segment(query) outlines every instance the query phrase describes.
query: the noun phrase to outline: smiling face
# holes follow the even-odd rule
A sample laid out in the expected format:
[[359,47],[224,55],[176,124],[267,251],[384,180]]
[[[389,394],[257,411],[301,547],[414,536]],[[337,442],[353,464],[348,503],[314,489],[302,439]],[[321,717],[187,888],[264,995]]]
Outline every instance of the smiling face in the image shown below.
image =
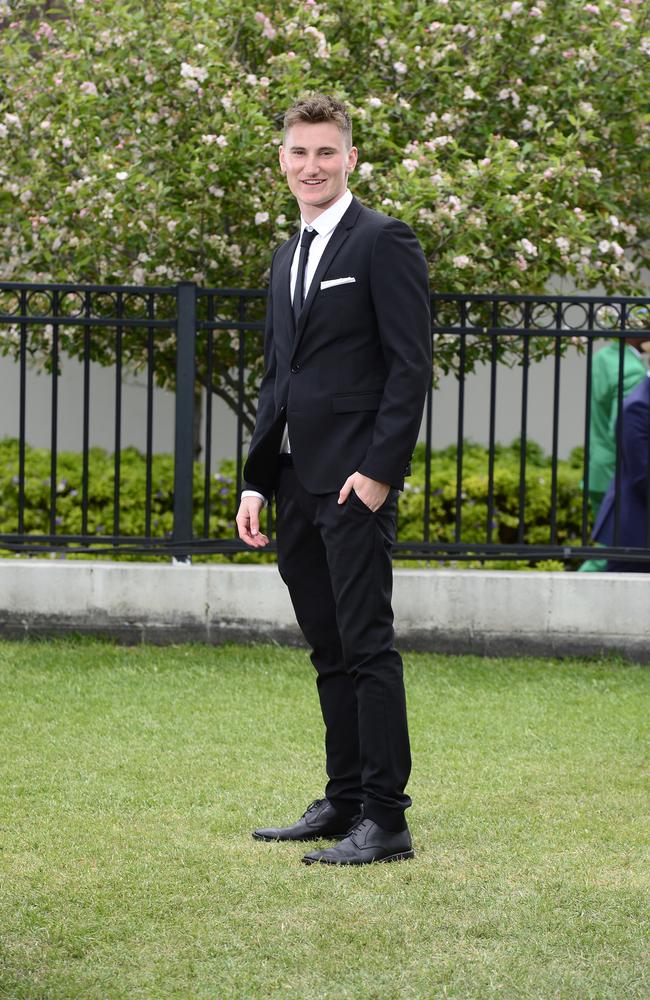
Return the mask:
[[280,166],[287,179],[291,191],[298,201],[301,213],[306,222],[311,222],[341,197],[347,188],[347,178],[356,165],[358,153],[354,146],[348,148],[343,134],[334,122],[306,123],[300,122],[291,126],[285,136],[285,143],[280,148]]

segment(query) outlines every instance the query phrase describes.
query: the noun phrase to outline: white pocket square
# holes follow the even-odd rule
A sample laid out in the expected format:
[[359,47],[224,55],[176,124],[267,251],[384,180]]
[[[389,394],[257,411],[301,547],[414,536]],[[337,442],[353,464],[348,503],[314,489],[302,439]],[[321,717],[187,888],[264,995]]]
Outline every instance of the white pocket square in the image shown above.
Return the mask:
[[351,276],[346,276],[348,277],[343,277],[321,281],[320,286],[320,290],[324,290],[328,288],[343,284],[351,283],[355,283],[356,281],[355,277]]

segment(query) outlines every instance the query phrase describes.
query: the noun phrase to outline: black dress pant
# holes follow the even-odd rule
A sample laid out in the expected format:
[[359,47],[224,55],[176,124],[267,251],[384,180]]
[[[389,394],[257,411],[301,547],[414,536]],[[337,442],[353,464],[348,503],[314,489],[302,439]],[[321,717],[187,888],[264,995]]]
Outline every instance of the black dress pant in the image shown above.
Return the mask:
[[299,482],[292,467],[282,466],[276,493],[276,522],[279,571],[288,588],[299,625],[311,649],[326,734],[327,799],[344,814],[352,816],[363,802],[366,816],[387,830],[401,830],[405,826],[404,811],[412,802],[404,792],[411,768],[402,662],[393,644],[392,579],[391,551],[395,536],[397,490],[391,490],[384,505],[374,513],[352,492],[344,505],[338,505],[338,494],[310,495]]

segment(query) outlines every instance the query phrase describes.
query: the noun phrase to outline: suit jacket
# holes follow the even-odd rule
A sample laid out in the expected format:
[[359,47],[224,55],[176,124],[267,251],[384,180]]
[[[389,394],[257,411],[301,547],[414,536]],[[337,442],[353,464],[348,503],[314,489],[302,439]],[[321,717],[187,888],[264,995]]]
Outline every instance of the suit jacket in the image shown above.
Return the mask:
[[[616,479],[612,478],[596,519],[592,536],[594,540],[606,545],[645,548],[647,544],[648,516],[648,459],[650,416],[650,378],[646,377],[625,399],[622,411],[622,449],[620,473],[620,530],[618,539],[614,537]],[[636,563],[621,561],[608,561],[607,570],[622,571],[650,572],[650,563]]]
[[[279,446],[287,423],[295,473],[307,491],[318,494],[338,491],[354,470],[402,490],[405,472],[418,436],[424,401],[431,379],[431,332],[427,267],[423,252],[413,232],[404,223],[366,208],[354,199],[330,238],[311,283],[295,330],[290,294],[290,270],[299,234],[278,248],[272,260],[265,337],[265,373],[261,384],[256,424],[244,473],[247,487],[270,497],[277,479]],[[346,282],[321,285],[344,277]]]

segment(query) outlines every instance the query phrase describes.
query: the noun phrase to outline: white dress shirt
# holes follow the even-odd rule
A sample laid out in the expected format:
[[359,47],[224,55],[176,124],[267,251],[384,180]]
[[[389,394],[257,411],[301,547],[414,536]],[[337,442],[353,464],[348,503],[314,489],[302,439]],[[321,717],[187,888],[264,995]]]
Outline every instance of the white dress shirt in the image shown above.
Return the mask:
[[[352,193],[347,189],[339,200],[332,205],[320,215],[311,223],[307,224],[301,216],[300,239],[305,229],[316,230],[317,236],[313,239],[308,256],[304,280],[304,293],[306,298],[312,280],[325,249],[335,229],[350,205],[352,200]],[[292,304],[295,289],[300,251],[300,240],[298,240],[292,262],[290,278],[290,292]]]
[[[304,279],[304,293],[306,298],[310,286],[325,249],[334,231],[352,202],[352,193],[347,189],[340,199],[318,216],[312,223],[307,223],[301,216],[300,238],[297,242],[292,262],[290,276],[290,293],[292,304],[295,290],[300,250],[300,240],[305,229],[315,229],[317,233],[311,244]],[[288,429],[285,425],[282,441],[280,447],[280,453],[290,454],[290,447],[288,435]],[[244,490],[241,495],[242,499],[247,496],[254,496],[266,500],[258,491]]]

